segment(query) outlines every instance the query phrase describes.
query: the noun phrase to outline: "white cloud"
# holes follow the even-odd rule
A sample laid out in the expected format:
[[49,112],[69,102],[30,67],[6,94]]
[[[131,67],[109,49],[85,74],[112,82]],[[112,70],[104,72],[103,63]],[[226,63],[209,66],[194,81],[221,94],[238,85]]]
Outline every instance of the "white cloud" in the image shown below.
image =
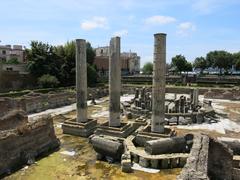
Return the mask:
[[124,36],[128,34],[128,30],[124,29],[123,30],[117,31],[112,34],[115,36],[121,36],[119,37]]
[[180,23],[177,28],[178,30],[177,29],[177,34],[179,34],[185,36],[189,35],[190,32],[191,34],[191,32],[196,30],[196,26],[190,22],[182,22],[184,23]]
[[177,20],[173,17],[168,16],[164,16],[156,15],[158,16],[153,16],[146,19],[145,22],[146,24],[159,25],[167,24],[175,22]]
[[128,18],[129,21],[133,21],[136,17],[133,15],[129,15]]
[[136,2],[135,2],[132,0],[121,0],[120,2],[119,0],[120,7],[121,5],[124,9],[129,10],[134,7]]
[[90,20],[86,20],[81,23],[81,28],[84,30],[90,30],[98,28],[106,29],[108,26],[107,18],[103,17],[99,17],[98,16],[94,17]]
[[192,5],[193,10],[199,13],[204,15],[205,14],[210,14],[217,11],[221,10],[222,8],[226,8],[228,6],[239,6],[240,3],[239,0],[197,0],[199,1],[194,1]]
[[207,14],[211,13],[214,9],[216,9],[218,2],[215,1],[217,0],[199,0],[197,1],[192,5],[194,10],[196,10],[203,14]]

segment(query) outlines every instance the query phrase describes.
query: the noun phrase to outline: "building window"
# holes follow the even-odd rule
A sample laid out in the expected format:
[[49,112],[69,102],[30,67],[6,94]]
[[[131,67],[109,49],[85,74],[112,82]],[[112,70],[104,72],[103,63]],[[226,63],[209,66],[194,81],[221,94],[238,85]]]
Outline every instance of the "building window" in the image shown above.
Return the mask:
[[2,50],[2,54],[5,55],[6,55],[6,50]]
[[9,71],[13,71],[13,68],[11,67],[7,67],[6,70]]
[[6,58],[4,57],[2,58],[2,62],[6,63],[4,62],[6,62]]
[[103,49],[101,49],[101,54],[103,54]]

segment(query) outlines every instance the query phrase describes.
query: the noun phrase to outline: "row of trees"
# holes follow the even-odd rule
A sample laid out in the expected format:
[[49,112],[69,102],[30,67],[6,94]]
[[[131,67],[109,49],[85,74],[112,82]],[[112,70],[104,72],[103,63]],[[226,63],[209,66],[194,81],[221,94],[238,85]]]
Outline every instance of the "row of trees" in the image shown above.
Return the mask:
[[[211,52],[207,53],[206,57],[197,57],[194,61],[193,63],[187,61],[185,57],[182,55],[177,55],[173,57],[170,65],[168,65],[169,69],[178,73],[179,72],[187,72],[192,71],[193,68],[197,68],[200,69],[201,73],[207,68],[217,68],[220,70],[220,74],[224,73],[222,72],[228,73],[228,70],[233,66],[237,69],[235,70],[240,70],[240,52],[236,53],[230,53],[226,51],[209,51]],[[144,74],[151,74],[152,72],[152,63],[149,62],[144,65],[142,70]]]
[[203,70],[210,67],[217,68],[220,70],[220,73],[221,75],[224,69],[225,73],[228,73],[228,70],[233,66],[235,66],[236,70],[240,70],[240,52],[236,53],[230,53],[226,51],[211,51],[205,56],[207,57],[197,57],[194,62],[193,65],[196,69],[197,68],[201,69],[201,72],[203,72]]
[[[26,53],[28,61],[27,67],[30,72],[34,77],[38,79],[39,84],[43,87],[54,87],[59,85],[64,86],[69,86],[75,84],[75,52],[76,50],[74,41],[68,42],[64,45],[58,46],[53,46],[49,44],[41,42],[36,41],[32,41],[30,45],[30,49],[26,49]],[[97,73],[94,67],[93,62],[95,57],[95,53],[90,43],[87,43],[87,63],[88,85],[93,86],[97,81]]]

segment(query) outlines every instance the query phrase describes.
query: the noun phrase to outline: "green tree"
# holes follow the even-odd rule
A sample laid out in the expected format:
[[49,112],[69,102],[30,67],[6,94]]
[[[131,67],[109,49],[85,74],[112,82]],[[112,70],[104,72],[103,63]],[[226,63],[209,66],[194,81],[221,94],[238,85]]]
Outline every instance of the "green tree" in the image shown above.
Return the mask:
[[188,61],[185,65],[185,70],[183,70],[189,72],[192,71],[193,67],[191,63],[189,62]]
[[74,41],[70,41],[63,45],[55,47],[55,50],[54,50],[59,59],[61,59],[62,64],[61,65],[59,75],[60,75],[59,78],[60,81],[63,86],[67,86],[74,85],[75,83],[75,51],[76,51],[75,47],[75,43]]
[[238,59],[235,64],[236,70],[240,70],[240,59]]
[[93,86],[97,83],[98,77],[98,75],[94,67],[95,66],[93,66],[89,64],[87,66],[87,77],[88,79],[87,80],[88,86]]
[[27,49],[26,52],[27,57],[28,61],[27,67],[31,74],[38,78],[45,74],[53,75],[54,76],[58,77],[59,70],[62,63],[59,60],[54,52],[54,47],[48,44],[36,41],[32,41],[30,45],[31,45],[31,49]]
[[96,54],[94,50],[89,42],[86,43],[87,55],[87,63],[91,65],[93,65],[93,64]]
[[190,69],[190,65],[188,63],[186,59],[183,55],[179,54],[181,55],[176,55],[176,56],[172,58],[171,66],[175,68],[177,72],[181,72],[180,73],[184,71],[188,71]]
[[207,64],[210,65],[210,63],[212,67],[216,67],[220,69],[220,74],[222,74],[222,70],[224,69],[226,73],[227,72],[229,68],[230,68],[233,63],[233,57],[231,53],[224,51],[212,51],[208,53],[206,57]]
[[149,62],[145,63],[142,69],[143,74],[152,74],[153,70],[153,63]]
[[[60,59],[62,59],[61,61],[63,62],[60,69],[60,80],[64,86],[74,85],[75,83],[75,70],[76,58],[75,60],[76,48],[75,41],[69,41],[71,42],[67,42],[65,45],[56,47],[55,50],[55,52]],[[94,68],[92,69],[93,64],[95,57],[95,52],[90,43],[88,42],[87,41],[86,47],[86,51],[88,67],[87,70],[88,70],[87,74],[89,75],[87,77],[88,81],[88,85],[94,86],[97,82],[97,73],[95,69]]]
[[237,70],[240,70],[240,63],[239,65],[240,61],[240,52],[236,52],[238,53],[234,53],[232,54],[233,60],[233,65],[235,66]]
[[194,68],[198,68],[202,70],[201,71],[200,73],[202,74],[205,68],[206,70],[207,66],[207,62],[205,58],[201,56],[202,57],[197,57],[194,61],[193,66]]
[[[27,67],[31,74],[37,78],[41,77],[45,74],[48,74],[57,78],[62,86],[69,86],[75,84],[75,61],[76,46],[74,41],[67,42],[66,44],[59,46],[54,46],[44,43],[36,41],[31,41],[31,48],[26,51],[28,62]],[[87,61],[89,65],[93,66],[95,56],[95,52],[91,46],[91,44],[87,41]],[[88,79],[91,85],[97,81],[96,74],[96,70],[94,69],[95,72],[88,68],[91,73],[88,73]],[[96,80],[94,81],[92,80],[92,76]]]

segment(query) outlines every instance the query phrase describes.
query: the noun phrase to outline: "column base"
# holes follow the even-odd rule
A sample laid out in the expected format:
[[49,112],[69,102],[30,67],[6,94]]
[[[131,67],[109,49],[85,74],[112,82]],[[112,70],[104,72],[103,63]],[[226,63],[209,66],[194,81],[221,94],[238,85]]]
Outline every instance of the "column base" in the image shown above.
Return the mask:
[[97,126],[97,120],[92,119],[88,119],[87,122],[83,123],[76,122],[76,118],[74,118],[69,120],[68,120],[63,123],[62,128],[64,134],[68,134],[83,137],[88,137],[93,134]]
[[132,123],[120,123],[120,126],[118,127],[110,127],[108,122],[106,122],[104,123],[100,125],[99,125],[94,134],[99,135],[104,135],[116,137],[125,138],[131,134],[133,132],[139,127]]
[[163,138],[170,137],[175,135],[173,130],[169,128],[164,128],[164,133],[154,132],[151,131],[151,125],[148,124],[148,125],[144,127],[141,131],[138,132],[138,135],[148,136],[158,138]]

